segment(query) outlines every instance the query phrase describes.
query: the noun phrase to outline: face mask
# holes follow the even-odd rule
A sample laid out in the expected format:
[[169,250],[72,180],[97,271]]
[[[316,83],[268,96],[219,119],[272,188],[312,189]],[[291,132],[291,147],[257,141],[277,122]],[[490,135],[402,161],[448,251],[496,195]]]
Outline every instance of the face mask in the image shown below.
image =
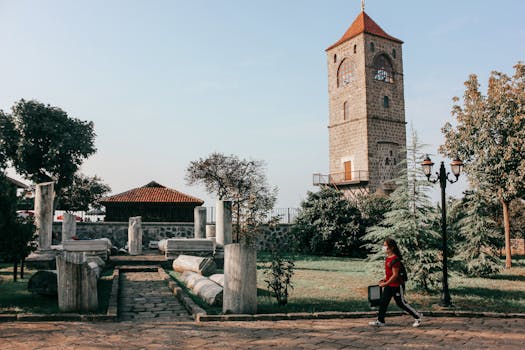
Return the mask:
[[387,246],[382,246],[382,251],[386,253],[387,251]]

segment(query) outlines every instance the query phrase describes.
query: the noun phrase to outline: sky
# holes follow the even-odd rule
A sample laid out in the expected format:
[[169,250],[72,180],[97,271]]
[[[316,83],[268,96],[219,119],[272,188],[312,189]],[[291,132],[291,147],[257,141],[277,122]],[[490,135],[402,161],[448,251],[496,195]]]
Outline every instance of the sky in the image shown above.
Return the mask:
[[[98,175],[117,193],[155,181],[206,201],[205,206],[212,206],[215,198],[197,186],[188,186],[184,178],[188,163],[218,152],[265,161],[269,183],[279,189],[277,207],[297,207],[312,187],[312,174],[328,172],[328,109],[326,48],[338,40],[360,12],[360,0],[276,0],[254,1],[228,0],[116,1],[0,0],[0,109],[8,112],[15,101],[33,99],[62,108],[72,117],[95,122],[97,153],[83,164],[81,171],[88,175]],[[452,97],[463,95],[463,83],[472,72],[478,75],[484,90],[491,70],[512,74],[515,63],[525,60],[525,28],[523,21],[525,2],[521,0],[476,0],[407,1],[367,0],[365,12],[389,34],[404,41],[403,52],[407,135],[414,129],[436,163],[441,159],[436,150],[444,141],[440,129],[451,117]],[[446,188],[449,194],[459,195],[468,185],[462,181]],[[438,199],[437,190],[431,196]]]

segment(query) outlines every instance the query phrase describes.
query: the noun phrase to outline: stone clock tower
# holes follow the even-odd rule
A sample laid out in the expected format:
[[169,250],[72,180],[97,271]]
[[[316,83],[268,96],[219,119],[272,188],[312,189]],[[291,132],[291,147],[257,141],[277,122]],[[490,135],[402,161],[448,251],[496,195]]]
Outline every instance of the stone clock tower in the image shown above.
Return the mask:
[[397,165],[405,159],[406,133],[402,54],[402,41],[388,34],[365,13],[363,9],[342,37],[327,49],[329,106],[329,175],[314,174],[314,185],[331,185],[343,191],[347,197],[352,197],[359,193],[390,192],[395,188],[392,179],[396,177]]

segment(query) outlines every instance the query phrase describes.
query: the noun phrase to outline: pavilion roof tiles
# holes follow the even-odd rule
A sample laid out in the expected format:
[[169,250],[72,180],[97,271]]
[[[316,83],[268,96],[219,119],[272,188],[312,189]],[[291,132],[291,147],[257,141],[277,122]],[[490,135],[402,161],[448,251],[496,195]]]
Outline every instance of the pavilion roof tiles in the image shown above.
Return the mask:
[[99,203],[118,203],[116,202],[125,203],[195,203],[200,205],[204,203],[201,199],[194,197],[164,186],[152,181],[144,186],[127,191],[113,196],[103,198]]

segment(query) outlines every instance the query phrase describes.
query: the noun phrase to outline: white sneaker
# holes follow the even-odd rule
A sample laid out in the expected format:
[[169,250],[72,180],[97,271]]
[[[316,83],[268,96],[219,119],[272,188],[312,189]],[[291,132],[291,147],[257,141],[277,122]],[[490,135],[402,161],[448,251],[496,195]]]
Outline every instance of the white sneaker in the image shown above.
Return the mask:
[[385,323],[383,322],[381,322],[377,320],[375,321],[373,321],[369,322],[370,327],[371,326],[380,327],[385,326]]
[[418,327],[421,326],[423,317],[423,314],[419,314],[419,318],[415,320],[412,326],[414,327]]

